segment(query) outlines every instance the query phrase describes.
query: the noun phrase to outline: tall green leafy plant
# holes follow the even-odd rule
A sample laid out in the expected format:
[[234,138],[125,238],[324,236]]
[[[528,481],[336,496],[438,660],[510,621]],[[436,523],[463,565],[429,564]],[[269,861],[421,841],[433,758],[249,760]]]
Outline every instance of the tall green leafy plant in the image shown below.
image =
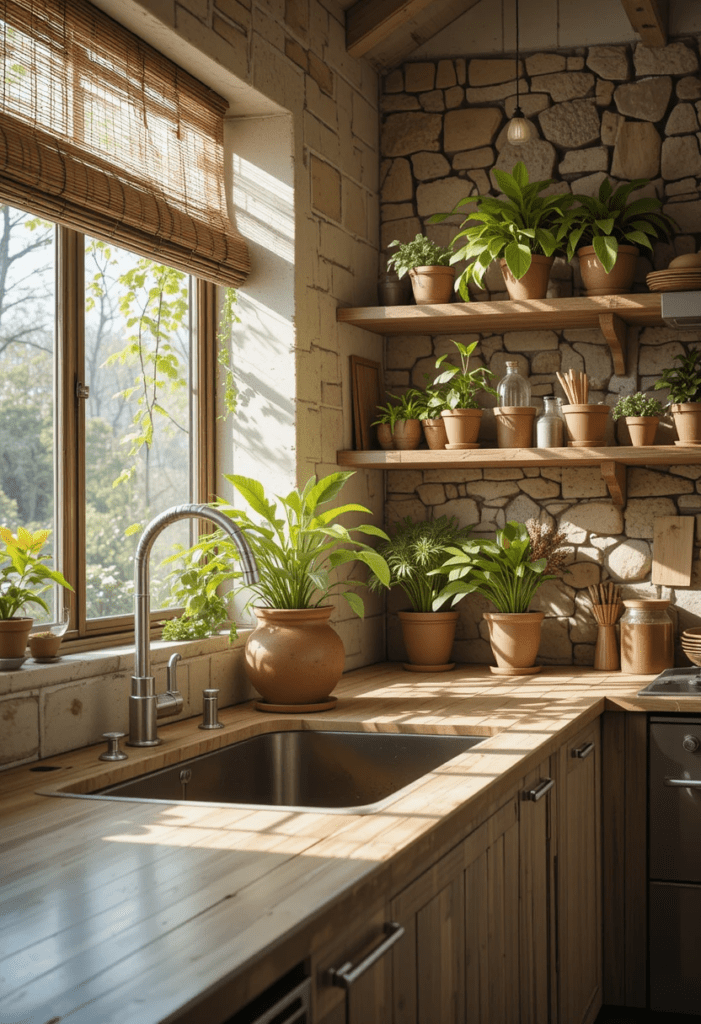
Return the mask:
[[[433,603],[443,586],[443,577],[431,574],[441,567],[449,556],[450,546],[468,540],[472,526],[460,527],[456,518],[443,515],[437,520],[416,522],[408,517],[396,524],[391,538],[377,549],[385,559],[390,569],[390,587],[399,586],[409,598],[413,610],[417,612],[432,612]],[[373,573],[368,581],[372,590],[382,590],[385,584]]]
[[472,540],[450,550],[451,556],[437,572],[448,576],[448,581],[432,604],[435,611],[446,603],[476,591],[491,601],[501,613],[522,613],[527,611],[530,603],[538,588],[548,580],[556,578],[556,573],[547,573],[548,557],[534,558],[531,538],[527,526],[511,520],[503,529],[497,530],[495,541],[483,540]]
[[654,385],[655,390],[667,389],[670,402],[678,404],[701,402],[701,349],[690,349],[685,355],[679,354],[674,357],[674,361],[678,362],[679,366],[665,368]]
[[4,545],[0,552],[0,621],[16,618],[27,605],[36,604],[49,613],[49,607],[40,595],[56,584],[72,591],[73,587],[68,583],[60,572],[50,569],[46,563],[51,556],[42,550],[49,536],[49,530],[39,530],[33,533],[19,526],[16,537],[7,527],[0,527],[0,539]]
[[447,361],[447,354],[441,355],[436,362],[436,368],[442,368],[440,374],[434,379],[434,385],[444,386],[446,391],[435,391],[432,397],[431,406],[434,411],[439,408],[446,409],[471,409],[478,408],[477,395],[483,391],[497,397],[497,392],[487,381],[494,376],[492,371],[482,366],[469,370],[469,361],[478,343],[474,342],[468,345],[453,340],[457,350],[459,366]]
[[469,196],[460,200],[451,212],[433,215],[428,222],[439,222],[462,211],[465,204],[476,204],[477,210],[469,214],[451,244],[461,243],[461,248],[455,251],[450,262],[468,261],[468,265],[458,277],[455,286],[465,302],[470,300],[468,285],[472,280],[480,287],[487,268],[493,261],[503,257],[515,279],[521,279],[530,268],[533,253],[552,257],[562,246],[557,234],[566,212],[572,203],[572,196],[566,193],[543,197],[542,192],[555,182],[551,179],[531,183],[524,162],[518,162],[510,174],[496,168],[492,172],[506,199],[489,196]]

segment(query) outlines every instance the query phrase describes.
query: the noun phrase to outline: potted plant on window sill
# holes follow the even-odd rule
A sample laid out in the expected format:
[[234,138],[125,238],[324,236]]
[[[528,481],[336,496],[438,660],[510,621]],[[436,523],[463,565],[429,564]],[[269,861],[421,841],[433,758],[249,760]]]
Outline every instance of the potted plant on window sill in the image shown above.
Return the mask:
[[[397,524],[390,539],[379,547],[378,551],[386,560],[390,573],[390,587],[396,586],[403,590],[411,604],[411,610],[398,612],[409,662],[404,664],[405,669],[411,671],[447,671],[455,666],[450,657],[456,629],[458,611],[433,611],[433,602],[443,586],[443,577],[431,574],[440,568],[449,556],[448,548],[467,540],[472,527],[459,527],[456,517],[442,516],[434,521],[414,522],[409,516]],[[369,582],[371,589],[380,590],[385,584],[372,573]]]
[[619,399],[612,412],[614,422],[623,417],[629,432],[632,446],[650,446],[654,444],[656,432],[660,419],[664,412],[664,408],[658,400],[651,398],[640,392]]
[[701,445],[701,349],[691,349],[684,355],[679,354],[673,358],[679,363],[679,367],[669,367],[664,370],[654,385],[654,390],[667,389],[674,421],[678,436],[677,445]]
[[[264,699],[256,705],[260,710],[281,712],[322,711],[334,705],[336,699],[329,696],[343,673],[345,657],[343,641],[328,623],[333,608],[328,599],[338,587],[354,613],[363,617],[363,603],[355,588],[365,585],[361,580],[332,578],[339,567],[356,562],[366,564],[385,587],[389,585],[389,570],[383,557],[373,548],[350,535],[355,532],[388,540],[386,533],[370,523],[347,528],[336,521],[345,514],[370,512],[366,507],[354,503],[324,509],[354,473],[338,471],[318,481],[313,476],[303,488],[269,500],[260,481],[236,475],[225,477],[248,504],[253,515],[220,499],[216,506],[237,523],[244,533],[258,565],[261,580],[245,591],[259,624],[247,638],[244,653],[247,678]],[[215,569],[206,587],[213,592],[221,584],[240,579],[241,574],[231,564],[239,557],[232,543],[218,533],[202,538],[192,551],[200,549]],[[234,587],[234,595],[246,589],[240,585]]]
[[441,373],[435,378],[434,385],[445,385],[446,389],[441,399],[444,406],[440,415],[444,419],[448,440],[445,447],[450,450],[470,449],[479,447],[478,437],[482,411],[477,401],[478,393],[484,392],[497,397],[497,392],[489,384],[487,380],[495,375],[483,365],[469,370],[469,361],[478,343],[474,342],[468,345],[453,340],[458,352],[460,365],[445,362],[447,354],[441,355],[436,362],[436,368],[441,369]]
[[604,179],[596,196],[574,195],[573,199],[579,204],[568,212],[558,232],[558,239],[566,239],[567,259],[572,259],[576,250],[586,296],[621,294],[629,292],[633,283],[639,247],[643,246],[651,251],[656,239],[668,241],[677,226],[673,219],[661,212],[662,201],[654,197],[642,197],[628,203],[629,196],[649,183],[648,179],[637,179],[614,190],[610,179]]
[[497,530],[495,541],[472,540],[452,549],[452,556],[437,572],[448,576],[448,582],[434,601],[433,607],[438,610],[444,603],[457,597],[476,592],[492,601],[498,611],[483,613],[489,627],[491,647],[498,665],[490,669],[496,675],[531,675],[541,670],[536,664],[544,612],[527,610],[539,586],[565,572],[565,553],[561,550],[565,535],[531,521],[527,524],[509,521],[503,529]]
[[390,395],[392,401],[384,406],[378,406],[379,417],[371,424],[377,427],[378,442],[383,450],[399,449],[404,450],[416,449],[423,438],[421,419],[424,409],[423,394],[416,389],[409,389],[402,396]]
[[468,203],[478,206],[463,223],[452,244],[459,242],[463,247],[453,253],[451,262],[470,261],[456,281],[456,287],[464,301],[470,301],[469,285],[472,281],[481,288],[485,271],[495,259],[499,259],[510,299],[537,299],[546,297],[552,262],[561,245],[556,235],[573,198],[568,192],[545,197],[540,194],[555,181],[551,179],[530,183],[524,162],[517,162],[511,174],[497,169],[492,172],[506,199],[489,196],[469,196],[459,201],[452,212],[432,215],[428,222],[439,222],[457,213]]
[[455,270],[451,265],[452,249],[437,245],[425,236],[418,233],[413,241],[404,244],[397,240],[390,243],[388,248],[398,247],[397,252],[391,255],[387,263],[388,270],[395,269],[400,280],[408,271],[416,305],[448,303],[452,299]]
[[0,527],[0,539],[4,547],[0,550],[0,660],[15,660],[24,658],[29,633],[34,618],[18,614],[29,605],[38,605],[48,613],[50,608],[40,595],[55,585],[74,590],[60,572],[51,569],[45,564],[52,556],[42,551],[51,531],[41,530],[33,533],[19,526],[16,537],[7,527]]

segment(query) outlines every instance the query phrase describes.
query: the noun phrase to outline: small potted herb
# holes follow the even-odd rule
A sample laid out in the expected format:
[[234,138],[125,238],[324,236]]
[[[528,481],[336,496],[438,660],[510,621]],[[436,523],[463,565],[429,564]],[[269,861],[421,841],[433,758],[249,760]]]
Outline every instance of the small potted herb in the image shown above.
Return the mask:
[[632,446],[649,446],[654,444],[655,436],[660,419],[664,412],[664,407],[657,399],[651,398],[641,392],[620,398],[612,411],[612,417],[614,421],[624,417],[630,434]]
[[576,251],[579,258],[580,271],[587,295],[625,294],[632,286],[640,245],[651,251],[656,239],[668,241],[677,226],[673,219],[661,212],[662,202],[655,197],[642,197],[628,202],[630,195],[649,183],[647,179],[637,179],[614,189],[608,177],[601,184],[597,196],[576,195],[572,197],[579,205],[568,211],[558,234],[559,239],[566,239],[567,258],[571,259]]
[[654,390],[667,389],[671,405],[671,409],[680,444],[701,444],[701,349],[693,348],[684,355],[679,354],[673,358],[681,365],[666,368],[654,386]]
[[[390,587],[399,587],[410,600],[411,610],[398,612],[409,661],[404,667],[413,671],[427,670],[440,671],[453,668],[450,658],[457,623],[458,613],[454,611],[433,611],[433,604],[444,584],[444,577],[432,573],[441,567],[450,556],[448,548],[468,540],[472,526],[460,527],[456,518],[444,516],[434,520],[415,522],[409,516],[396,524],[389,540],[379,546],[378,551],[386,561],[390,572]],[[372,590],[384,590],[383,582],[371,574],[369,585]]]
[[387,264],[388,270],[394,268],[400,280],[408,271],[416,304],[435,304],[448,302],[452,299],[455,270],[451,265],[452,249],[435,244],[425,236],[418,233],[413,241],[404,244],[397,240],[390,243],[388,248],[398,247],[396,252],[389,257]]
[[383,406],[376,407],[380,414],[372,425],[377,427],[378,442],[384,450],[392,449],[409,450],[417,448],[423,437],[421,422],[425,407],[422,393],[416,389],[409,389],[402,395],[390,395],[392,401]]
[[447,362],[447,354],[440,356],[436,362],[436,368],[441,369],[441,373],[435,378],[434,385],[445,385],[446,391],[439,393],[440,402],[444,405],[441,415],[445,422],[448,440],[446,447],[450,449],[466,449],[479,447],[477,441],[482,413],[477,400],[478,393],[485,392],[497,397],[497,392],[487,381],[495,375],[487,368],[482,366],[469,370],[469,360],[478,343],[474,342],[468,345],[453,340],[458,351],[459,365]]
[[470,300],[468,285],[472,281],[481,288],[485,271],[495,259],[499,258],[510,299],[545,298],[547,291],[550,271],[555,254],[561,247],[556,234],[572,201],[568,193],[545,196],[540,194],[554,182],[550,179],[531,183],[524,163],[518,161],[511,174],[497,169],[492,172],[506,199],[490,196],[469,196],[459,201],[452,211],[430,217],[428,222],[438,222],[461,211],[466,204],[476,205],[476,211],[470,213],[453,240],[463,246],[452,256],[452,262],[467,260],[468,264],[455,284],[465,302]]

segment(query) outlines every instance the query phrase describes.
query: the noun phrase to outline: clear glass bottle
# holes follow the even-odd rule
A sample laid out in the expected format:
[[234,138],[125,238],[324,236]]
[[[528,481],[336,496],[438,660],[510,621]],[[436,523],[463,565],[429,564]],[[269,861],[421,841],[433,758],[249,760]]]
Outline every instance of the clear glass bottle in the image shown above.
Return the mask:
[[531,406],[531,387],[527,380],[518,373],[518,361],[506,361],[506,374],[499,382],[496,389],[498,394],[500,407],[518,407]]
[[544,396],[544,409],[536,422],[536,448],[547,448],[564,447],[564,422],[560,414],[560,400],[552,396]]
[[622,601],[626,610],[620,622],[621,662],[621,671],[626,673],[641,674],[658,674],[674,665],[674,626],[666,611],[670,600],[642,599]]

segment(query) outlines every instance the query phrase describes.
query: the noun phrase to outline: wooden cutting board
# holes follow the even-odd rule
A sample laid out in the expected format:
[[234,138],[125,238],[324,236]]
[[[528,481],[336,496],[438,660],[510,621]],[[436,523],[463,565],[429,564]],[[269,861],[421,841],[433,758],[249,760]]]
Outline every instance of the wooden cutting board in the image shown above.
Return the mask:
[[695,517],[691,516],[661,516],[654,519],[652,583],[668,586],[690,586],[691,578]]

